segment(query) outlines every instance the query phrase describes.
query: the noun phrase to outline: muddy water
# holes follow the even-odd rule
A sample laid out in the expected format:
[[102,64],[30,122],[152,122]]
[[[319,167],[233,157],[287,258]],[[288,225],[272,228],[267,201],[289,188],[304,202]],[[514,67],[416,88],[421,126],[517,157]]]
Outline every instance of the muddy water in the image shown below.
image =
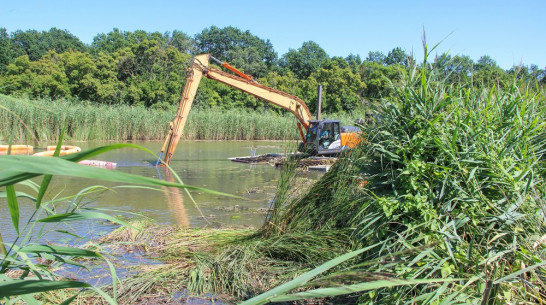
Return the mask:
[[[185,184],[202,187],[244,197],[246,200],[222,197],[201,192],[189,191],[195,202],[195,204],[184,190],[173,188],[163,188],[157,191],[133,188],[117,188],[84,197],[81,202],[89,207],[116,210],[120,212],[107,212],[113,214],[140,213],[150,217],[162,224],[175,224],[187,227],[217,226],[221,224],[259,226],[264,218],[263,210],[267,208],[273,196],[280,175],[280,171],[269,165],[252,165],[230,162],[228,157],[246,156],[250,155],[252,147],[257,149],[257,154],[276,152],[283,152],[293,144],[277,142],[215,142],[189,141],[181,142],[171,162],[171,166],[181,178]],[[115,162],[119,165],[116,170],[161,179],[170,179],[165,170],[149,165],[155,162],[154,157],[145,152],[131,148],[124,148],[97,156],[93,159]],[[94,185],[100,185],[112,188],[119,184],[95,180],[60,177],[54,177],[51,184],[49,196],[65,196],[78,193],[84,188]],[[14,234],[6,202],[0,201],[0,225],[5,242],[12,240]],[[78,234],[86,235],[101,234],[104,228],[91,223],[81,227],[77,224],[74,228]],[[20,200],[21,224],[26,220],[33,211],[33,204],[28,201]],[[160,151],[161,142],[132,142],[156,152]],[[106,143],[76,143],[83,149],[100,146]]]

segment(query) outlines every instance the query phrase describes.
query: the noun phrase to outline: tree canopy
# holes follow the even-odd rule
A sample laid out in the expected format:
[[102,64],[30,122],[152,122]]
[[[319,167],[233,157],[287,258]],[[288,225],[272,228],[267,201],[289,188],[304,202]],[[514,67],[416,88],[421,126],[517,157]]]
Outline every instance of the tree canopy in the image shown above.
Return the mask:
[[[220,27],[212,26],[191,37],[178,29],[171,32],[122,31],[116,28],[109,32],[97,34],[90,45],[86,45],[68,31],[55,28],[40,32],[35,30],[17,31],[10,33],[4,28],[0,28],[0,93],[33,97],[70,98],[108,104],[125,104],[164,108],[177,103],[185,80],[188,61],[192,56],[202,53],[209,53],[251,75],[261,83],[302,98],[312,111],[316,111],[317,89],[318,83],[323,85],[324,111],[351,111],[368,104],[392,97],[411,57],[401,47],[395,47],[385,55],[382,51],[370,51],[364,61],[358,54],[330,57],[320,45],[313,41],[305,41],[298,49],[290,49],[279,59],[270,41],[234,27]],[[461,84],[487,88],[494,86],[508,86],[513,79],[543,86],[546,82],[546,72],[535,65],[514,67],[506,71],[500,68],[491,56],[485,55],[474,61],[466,55],[452,56],[446,53],[437,55],[433,64],[443,67],[446,81],[454,85]],[[254,109],[275,107],[234,89],[212,81],[203,80],[195,100],[196,107],[219,107],[223,108],[248,107]]]
[[270,41],[261,39],[248,31],[242,31],[234,27],[219,28],[215,26],[211,26],[195,36],[196,46],[198,53],[209,53],[218,58],[238,67],[247,73],[259,77],[265,76],[268,70],[272,68],[277,59],[277,55]]
[[318,70],[321,66],[327,62],[329,58],[326,52],[316,43],[312,41],[305,41],[298,50],[291,49],[281,58],[280,65],[283,68],[287,69],[299,78],[307,78],[314,72]]

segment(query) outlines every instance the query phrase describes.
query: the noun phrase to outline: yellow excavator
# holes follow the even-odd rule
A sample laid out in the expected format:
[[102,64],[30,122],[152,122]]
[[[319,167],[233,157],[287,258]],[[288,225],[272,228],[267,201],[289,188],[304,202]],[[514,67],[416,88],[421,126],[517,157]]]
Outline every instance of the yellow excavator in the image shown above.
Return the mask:
[[[169,131],[159,156],[158,165],[169,164],[171,160],[180,138],[182,136],[185,124],[200,82],[203,76],[227,85],[231,87],[252,95],[264,101],[271,103],[287,110],[295,115],[302,142],[300,146],[300,150],[307,153],[320,156],[335,155],[347,148],[353,148],[361,141],[356,127],[340,127],[340,120],[314,120],[307,106],[300,98],[278,90],[262,85],[255,81],[253,77],[238,70],[227,63],[219,60],[208,54],[201,54],[191,59],[188,69],[186,81],[175,117],[169,125]],[[210,66],[209,63],[211,59],[236,75],[231,74]],[[160,161],[163,156],[163,162]]]

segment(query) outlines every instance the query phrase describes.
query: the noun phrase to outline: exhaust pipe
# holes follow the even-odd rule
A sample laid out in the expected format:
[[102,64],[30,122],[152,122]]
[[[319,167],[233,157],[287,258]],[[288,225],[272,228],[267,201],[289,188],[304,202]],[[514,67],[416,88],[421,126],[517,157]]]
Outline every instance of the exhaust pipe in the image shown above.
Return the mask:
[[320,83],[318,86],[318,96],[317,113],[317,120],[319,120],[321,119],[321,115],[322,99],[322,86]]

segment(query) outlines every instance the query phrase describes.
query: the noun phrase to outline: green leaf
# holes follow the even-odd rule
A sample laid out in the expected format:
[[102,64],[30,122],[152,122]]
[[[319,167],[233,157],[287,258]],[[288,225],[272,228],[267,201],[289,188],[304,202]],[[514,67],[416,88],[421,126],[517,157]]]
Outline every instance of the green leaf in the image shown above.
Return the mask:
[[[46,192],[50,182],[53,176],[51,175],[45,175],[40,186],[36,201],[36,210],[40,207],[42,200]],[[63,125],[63,128],[55,150],[53,155],[54,157],[58,157],[62,146],[62,142],[64,137],[66,125]]]
[[[15,193],[16,197],[20,197],[29,199],[33,201],[34,201],[37,199],[29,194],[22,192],[17,192]],[[0,192],[0,198],[7,198],[7,192]]]
[[271,302],[282,302],[299,300],[311,298],[320,298],[336,296],[358,292],[377,289],[406,285],[411,285],[458,281],[460,279],[421,279],[413,280],[397,279],[393,278],[388,280],[380,280],[344,286],[336,287],[322,288],[298,293],[279,296],[270,299]]
[[26,304],[27,305],[40,305],[41,303],[37,301],[34,297],[34,294],[27,294],[29,295],[25,295],[21,296],[21,298]]
[[86,283],[75,281],[59,281],[37,280],[12,280],[10,281],[0,282],[0,298],[4,297],[8,297],[26,294],[43,292],[53,290],[69,288],[81,288],[90,287],[90,285]]
[[29,253],[35,254],[46,253],[58,255],[81,256],[90,257],[101,257],[101,255],[93,251],[82,249],[70,247],[61,246],[45,245],[36,245],[32,246],[27,246],[22,248],[18,250],[18,252]]
[[493,284],[498,284],[503,282],[506,281],[514,279],[524,273],[531,271],[535,269],[543,266],[546,265],[546,261],[539,263],[526,268],[513,273],[506,276],[502,278],[498,279],[493,282]]
[[12,184],[41,175],[57,175],[87,178],[116,182],[147,185],[152,186],[164,186],[190,189],[213,194],[237,198],[242,198],[235,196],[203,188],[169,182],[122,172],[86,166],[77,164],[58,157],[44,158],[29,156],[0,156],[0,186],[4,186]]
[[67,299],[60,304],[61,305],[67,305],[71,303],[76,299],[79,294],[79,292],[77,293],[73,296]]
[[128,227],[132,227],[127,223],[107,214],[98,212],[75,212],[73,213],[57,214],[37,220],[39,222],[46,222],[50,223],[54,222],[75,221],[81,220],[98,219],[102,219],[117,223],[123,226]]
[[6,191],[8,206],[10,213],[13,225],[18,235],[19,233],[19,207],[16,194],[15,189],[13,185],[7,185],[6,187]]
[[45,175],[40,186],[37,198],[36,199],[36,209],[40,208],[41,202],[45,194],[51,180],[53,176],[51,175]]
[[293,289],[300,287],[316,276],[356,256],[377,246],[379,244],[374,244],[374,245],[348,253],[333,259],[309,271],[286,283],[273,289],[248,300],[239,305],[264,304],[268,303],[271,299],[283,294]]
[[78,162],[98,155],[112,150],[123,148],[136,148],[144,151],[149,153],[157,158],[157,157],[153,152],[146,148],[138,145],[126,143],[124,144],[113,144],[94,148],[85,150],[78,153],[67,155],[60,157],[60,158],[74,162]]

